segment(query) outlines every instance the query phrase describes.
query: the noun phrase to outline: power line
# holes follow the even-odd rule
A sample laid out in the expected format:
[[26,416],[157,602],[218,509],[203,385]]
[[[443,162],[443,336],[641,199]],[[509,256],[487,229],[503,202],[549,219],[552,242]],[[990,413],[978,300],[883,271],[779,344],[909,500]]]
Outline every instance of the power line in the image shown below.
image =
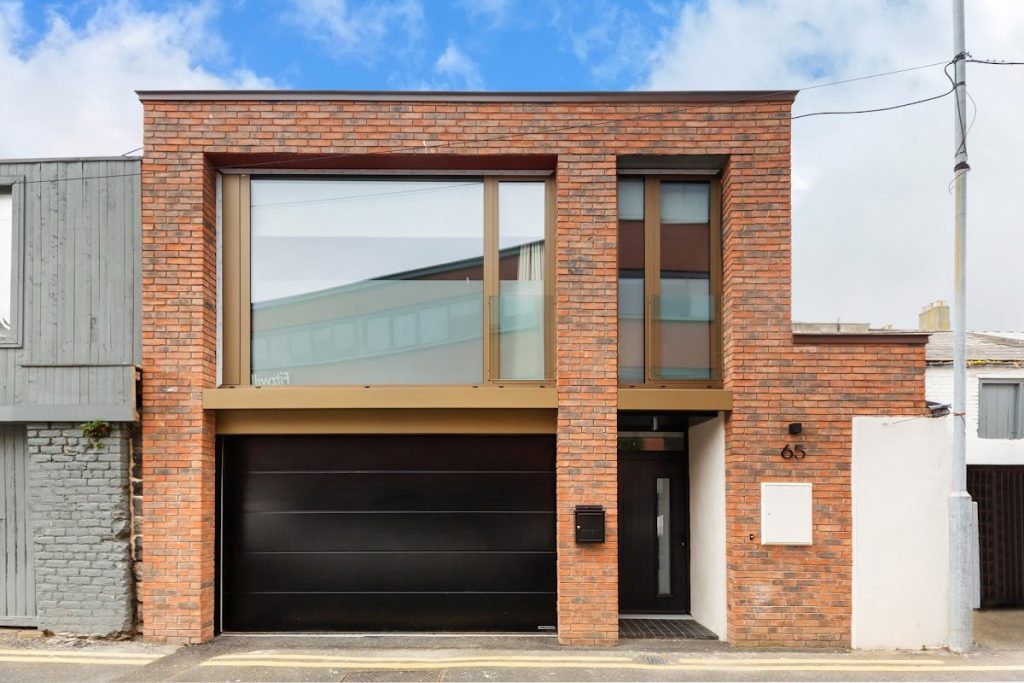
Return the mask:
[[[666,109],[646,114],[560,126],[467,140],[444,141],[429,145],[424,142],[423,149],[430,150],[465,146],[518,139],[533,135],[539,135],[613,125],[634,121],[650,119],[691,110],[700,107],[711,108],[751,102],[793,92],[794,89],[785,89],[712,103],[695,103],[685,106]],[[855,82],[905,73],[950,63],[944,60],[909,67],[807,86],[795,90],[804,91],[837,86]],[[814,112],[791,117],[791,121],[813,116],[875,113],[912,106],[945,97],[948,93],[884,108],[849,111]],[[26,184],[48,182],[56,180],[81,180],[136,176],[141,173],[118,174],[74,177],[69,178],[21,181]],[[417,148],[405,146],[393,146],[385,149],[363,152],[362,156],[370,156],[403,152],[414,152]],[[337,158],[338,154],[334,153],[287,160],[288,164],[299,164]],[[282,164],[280,160],[220,166],[225,169],[276,166]]]
[[805,87],[800,89],[802,91],[811,90],[824,87],[829,87],[854,82],[892,75],[900,74],[933,67],[941,65],[948,64],[948,60],[941,60],[936,62],[884,72],[837,81]]
[[974,63],[986,65],[1009,66],[1020,66],[1024,65],[1024,62],[1020,61],[1010,61],[998,60],[978,59],[969,57],[965,60],[970,63]]
[[[263,208],[273,208],[286,205],[326,203],[375,198],[386,196],[391,197],[396,196],[427,193],[468,187],[479,186],[479,182],[467,182],[455,184],[439,185],[431,187],[371,193],[343,196],[326,197],[300,200],[293,200],[252,205],[252,209]],[[356,180],[353,182],[366,182],[360,180]],[[432,182],[430,181],[418,181],[422,182]]]
[[[793,92],[794,89],[786,89],[712,103],[695,103],[685,106],[671,108],[647,114],[546,128],[541,130],[508,134],[470,140],[454,140],[428,145],[424,142],[423,148],[429,150],[512,140],[532,135],[546,134],[612,125],[633,121],[645,120],[676,113],[681,113],[699,107],[718,107],[755,101]],[[933,67],[949,63],[943,60],[935,62],[857,77],[813,85],[796,89],[800,91],[805,91],[842,85],[848,83],[904,73]],[[225,166],[220,168],[252,168],[271,165],[279,165],[281,161],[269,161],[265,162],[254,162]],[[387,149],[362,153],[366,155],[388,154],[403,151],[411,152],[414,148],[406,147],[392,147]],[[288,163],[306,163],[314,161],[331,159],[338,156],[333,154],[304,158]],[[806,114],[792,119],[818,114]]]
[[60,177],[32,180],[18,180],[13,184],[30,184],[54,182],[101,179],[140,176],[141,172],[130,172],[132,173],[112,174],[87,176],[65,177]]
[[[959,154],[960,152],[967,153],[967,128],[965,127],[964,114],[961,110],[959,99],[956,102],[956,111],[961,133],[961,142],[956,154]],[[965,58],[966,54],[959,54],[954,57],[954,60],[947,64],[943,70],[952,87],[951,92],[955,90],[959,85],[949,73],[948,69],[956,60]]]
[[826,111],[809,113],[793,116],[793,120],[804,118],[818,116],[864,114],[889,111],[925,103],[943,98],[947,96],[955,91],[955,87],[938,95],[895,105],[879,108],[859,110]]

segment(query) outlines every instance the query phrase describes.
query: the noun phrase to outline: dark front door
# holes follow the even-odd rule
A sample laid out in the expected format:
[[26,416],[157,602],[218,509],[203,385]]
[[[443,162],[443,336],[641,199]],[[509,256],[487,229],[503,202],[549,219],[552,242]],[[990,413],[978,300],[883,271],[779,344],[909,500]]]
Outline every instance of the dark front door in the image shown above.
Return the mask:
[[554,437],[545,436],[325,436],[229,436],[222,440],[221,564],[222,629],[230,631],[399,630],[535,630],[555,625],[555,524]]
[[684,453],[619,453],[619,604],[621,613],[688,613],[690,608],[688,539],[689,535],[687,459]]

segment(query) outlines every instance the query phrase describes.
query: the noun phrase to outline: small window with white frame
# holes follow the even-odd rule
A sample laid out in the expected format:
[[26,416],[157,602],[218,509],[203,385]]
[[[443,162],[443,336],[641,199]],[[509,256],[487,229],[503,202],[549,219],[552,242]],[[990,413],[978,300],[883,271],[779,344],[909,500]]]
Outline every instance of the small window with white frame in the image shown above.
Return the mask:
[[16,179],[0,177],[0,346],[15,346],[19,344],[18,326],[20,287],[20,239],[18,198],[20,185],[16,184]]
[[1024,378],[1009,380],[981,380],[979,384],[978,437],[985,439],[1019,439],[1024,438],[1024,388]]

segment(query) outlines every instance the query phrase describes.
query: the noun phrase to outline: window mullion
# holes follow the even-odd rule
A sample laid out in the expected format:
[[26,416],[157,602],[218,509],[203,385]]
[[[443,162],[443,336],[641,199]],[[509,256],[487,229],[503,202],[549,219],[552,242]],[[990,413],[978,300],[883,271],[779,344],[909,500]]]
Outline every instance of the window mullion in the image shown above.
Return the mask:
[[545,180],[545,237],[544,256],[545,260],[544,307],[544,352],[545,362],[544,379],[554,379],[556,362],[555,351],[555,324],[554,303],[556,288],[555,280],[557,271],[556,264],[557,243],[556,222],[556,206],[555,183],[553,177]]
[[657,302],[660,291],[659,265],[660,261],[660,229],[659,204],[660,180],[649,176],[645,179],[644,194],[644,246],[645,252],[644,275],[644,383],[651,383],[654,379],[653,361],[658,351],[654,319]]
[[239,316],[239,363],[241,371],[239,375],[239,384],[243,386],[251,385],[253,372],[251,358],[252,341],[251,326],[252,319],[251,274],[252,251],[251,230],[251,187],[249,175],[241,175],[239,179],[239,202],[238,211],[240,227],[239,236],[240,271],[239,290],[240,307]]
[[484,311],[483,322],[483,343],[484,378],[487,383],[494,383],[500,378],[499,357],[497,350],[497,333],[495,321],[499,313],[497,309],[498,303],[498,178],[484,178],[484,245],[483,282]]

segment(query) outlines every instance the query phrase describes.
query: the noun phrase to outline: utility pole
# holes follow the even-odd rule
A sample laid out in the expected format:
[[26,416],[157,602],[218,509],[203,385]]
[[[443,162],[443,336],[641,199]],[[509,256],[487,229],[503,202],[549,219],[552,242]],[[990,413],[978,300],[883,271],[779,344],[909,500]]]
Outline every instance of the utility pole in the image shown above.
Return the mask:
[[949,499],[949,622],[948,647],[955,653],[967,653],[973,645],[973,594],[970,569],[973,565],[969,556],[972,510],[971,499],[966,489],[966,428],[965,423],[966,401],[966,185],[969,168],[965,140],[966,98],[966,58],[964,12],[964,0],[953,0],[955,133],[955,162],[954,167],[955,189],[955,289],[953,313],[954,361],[953,365],[954,385],[953,410],[952,488]]

